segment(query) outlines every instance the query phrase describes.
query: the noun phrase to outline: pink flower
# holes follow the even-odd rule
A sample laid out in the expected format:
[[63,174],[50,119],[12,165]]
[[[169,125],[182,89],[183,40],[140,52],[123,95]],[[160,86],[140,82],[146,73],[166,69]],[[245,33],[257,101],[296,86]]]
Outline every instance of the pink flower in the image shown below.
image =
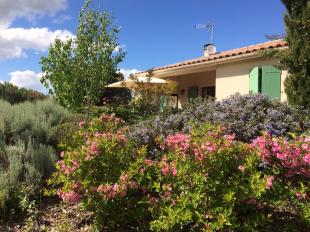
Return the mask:
[[82,128],[84,127],[85,123],[85,121],[80,121],[79,123],[79,127]]
[[124,174],[120,176],[121,183],[122,181],[123,183],[126,182],[126,181],[128,177],[126,174]]
[[145,164],[149,165],[147,166],[152,166],[153,165],[153,161],[148,159],[146,159],[145,162]]
[[90,148],[89,153],[90,151],[90,154],[97,156],[100,154],[100,149],[97,142],[95,141],[91,144]]
[[276,155],[278,159],[283,160],[285,160],[287,156],[285,153],[277,153],[277,155]]
[[85,158],[86,161],[88,161],[92,158],[91,157],[88,153]]
[[63,150],[60,154],[60,157],[64,157],[65,154]]
[[168,198],[171,194],[171,192],[169,191],[164,191],[163,196],[164,198]]
[[172,175],[175,176],[177,175],[177,170],[175,166],[173,166],[170,170]]
[[274,177],[275,176],[267,176],[265,186],[266,189],[271,189],[272,185],[273,185]]
[[185,155],[185,153],[189,147],[190,137],[190,136],[185,134],[179,133],[178,133],[174,135],[169,135],[166,140],[166,141],[168,148],[174,151],[178,149],[181,151],[183,156]]
[[235,139],[235,134],[230,134],[232,135],[224,135],[224,139],[225,139],[230,143],[234,141]]
[[113,191],[118,192],[119,188],[118,182],[117,184],[116,182],[113,186]]
[[151,197],[150,196],[149,201],[151,204],[155,204],[158,203],[158,199],[155,197]]
[[304,157],[303,159],[306,164],[309,165],[310,165],[310,153],[307,153]]
[[97,189],[97,192],[105,192],[106,188],[104,185],[99,185]]
[[307,194],[306,193],[302,194],[301,192],[296,192],[295,195],[296,196],[298,200],[303,200],[307,198]]
[[242,172],[244,172],[245,168],[245,166],[243,165],[239,165],[238,169]]
[[163,164],[162,170],[161,168],[162,173],[164,176],[168,175],[170,170],[169,171],[169,167],[166,163],[164,166]]
[[68,202],[75,204],[76,204],[80,201],[80,197],[79,194],[74,191],[67,192],[63,192],[60,191],[56,193],[61,197],[63,201]]

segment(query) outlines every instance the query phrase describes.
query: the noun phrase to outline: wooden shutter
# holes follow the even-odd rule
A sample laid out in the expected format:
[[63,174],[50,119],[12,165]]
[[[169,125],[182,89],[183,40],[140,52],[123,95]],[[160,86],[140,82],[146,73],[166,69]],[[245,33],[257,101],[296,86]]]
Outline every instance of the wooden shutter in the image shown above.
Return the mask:
[[272,99],[275,99],[280,100],[281,98],[281,71],[278,69],[272,66],[263,66],[262,69],[262,93],[266,95]]
[[254,94],[256,94],[260,92],[259,83],[259,69],[260,68],[257,67],[253,68],[250,72],[250,92]]
[[198,96],[198,87],[196,86],[192,86],[188,88],[188,99],[190,99],[197,98]]

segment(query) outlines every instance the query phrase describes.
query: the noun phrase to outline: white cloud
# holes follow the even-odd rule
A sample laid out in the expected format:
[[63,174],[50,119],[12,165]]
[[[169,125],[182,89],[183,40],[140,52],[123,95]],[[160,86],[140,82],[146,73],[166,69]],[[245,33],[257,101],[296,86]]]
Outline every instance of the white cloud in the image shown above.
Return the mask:
[[51,42],[52,42],[57,38],[64,40],[74,37],[72,33],[66,30],[61,30],[51,31],[47,28],[31,28],[27,29],[23,28],[10,28],[6,29],[0,30],[0,60],[14,58],[19,58],[25,56],[25,52],[24,50],[28,49],[32,49],[36,51],[43,52],[47,50]]
[[53,15],[62,10],[66,9],[68,5],[67,0],[0,0],[0,28],[8,28],[14,20],[14,19],[19,17],[23,17],[30,21],[34,21],[38,16],[49,15]]
[[42,77],[42,73],[36,73],[32,71],[28,70],[24,70],[26,71],[17,71],[9,73],[10,77],[10,78],[9,82],[14,85],[25,88],[29,89],[33,89],[42,92],[46,91],[45,90],[44,86],[41,84],[40,79]]
[[140,72],[140,70],[134,69],[120,69],[119,72],[123,74],[126,80],[127,79],[128,79],[130,75],[130,74],[134,74],[135,73]]
[[1,80],[0,79],[0,84],[3,84],[5,82]]

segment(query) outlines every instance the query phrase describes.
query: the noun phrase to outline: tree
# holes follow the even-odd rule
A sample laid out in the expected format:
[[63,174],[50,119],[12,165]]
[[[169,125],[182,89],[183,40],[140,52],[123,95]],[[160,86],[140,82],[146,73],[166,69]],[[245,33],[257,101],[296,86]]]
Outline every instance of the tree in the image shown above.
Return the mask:
[[290,72],[285,82],[285,89],[289,103],[295,105],[310,109],[310,0],[281,0],[287,10],[287,13],[284,18],[287,34],[286,39],[288,43],[289,49],[278,54],[282,65]]
[[75,111],[80,111],[86,108],[86,112],[92,105],[97,103],[102,95],[106,85],[115,81],[115,74],[117,70],[117,65],[124,57],[124,52],[121,51],[117,42],[117,34],[119,30],[113,22],[113,17],[107,12],[95,12],[91,6],[91,0],[87,0],[84,5],[80,13],[78,23],[77,33],[75,38],[68,38],[65,42],[58,39],[50,45],[49,52],[46,57],[42,57],[40,62],[42,66],[43,75],[41,82],[49,89],[49,93],[63,106]]

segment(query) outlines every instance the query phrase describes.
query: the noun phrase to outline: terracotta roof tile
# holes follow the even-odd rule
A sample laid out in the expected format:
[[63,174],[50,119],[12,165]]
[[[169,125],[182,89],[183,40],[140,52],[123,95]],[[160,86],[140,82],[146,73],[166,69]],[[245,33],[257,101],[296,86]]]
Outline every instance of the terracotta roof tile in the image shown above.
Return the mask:
[[[203,63],[207,63],[207,62],[225,58],[242,55],[252,53],[263,50],[275,48],[279,48],[288,46],[287,42],[283,40],[273,40],[275,41],[271,41],[259,44],[249,46],[235,49],[221,52],[212,55],[207,57],[202,57],[184,61],[180,62],[170,65],[154,68],[151,70],[156,71],[168,69],[194,64]],[[137,73],[137,74],[146,73],[144,72],[139,72],[141,73]]]

